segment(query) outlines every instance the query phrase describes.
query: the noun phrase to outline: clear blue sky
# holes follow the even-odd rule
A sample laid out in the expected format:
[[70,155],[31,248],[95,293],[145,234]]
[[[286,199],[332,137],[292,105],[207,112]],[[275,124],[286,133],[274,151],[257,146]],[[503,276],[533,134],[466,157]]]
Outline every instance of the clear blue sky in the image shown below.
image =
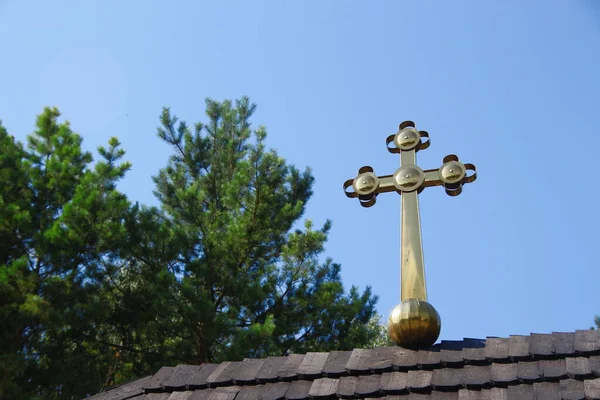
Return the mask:
[[451,153],[478,166],[479,179],[456,198],[447,197],[441,188],[427,189],[420,197],[429,301],[438,309],[443,321],[441,340],[589,329],[595,314],[600,314],[599,210],[600,168],[600,4],[592,1],[268,1],[34,1],[0,0],[0,118],[12,134],[21,139],[33,130],[35,117],[45,105],[57,105],[91,151],[114,135],[120,138],[134,167],[121,187],[133,201],[156,204],[151,178],[166,162],[170,149],[155,136],[162,105],[189,122],[204,120],[204,98],[231,99],[246,95],[259,105],[253,125],[265,124],[269,132],[267,143],[297,167],[311,166],[317,182],[305,216],[319,225],[329,218],[334,222],[326,254],[341,263],[345,285],[371,286],[380,299],[377,309],[386,316],[399,299],[399,195],[386,194],[369,210],[343,195],[342,183],[364,165],[372,165],[379,174],[394,173],[400,160],[386,151],[384,139],[405,119],[411,119],[431,134],[432,146],[418,156],[423,169],[439,167],[444,156]]

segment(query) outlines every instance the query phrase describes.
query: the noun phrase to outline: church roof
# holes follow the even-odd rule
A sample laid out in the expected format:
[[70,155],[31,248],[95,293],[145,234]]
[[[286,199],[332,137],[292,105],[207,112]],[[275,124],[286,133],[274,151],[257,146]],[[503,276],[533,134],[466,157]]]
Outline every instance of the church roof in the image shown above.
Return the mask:
[[286,356],[199,365],[180,365],[162,368],[155,374],[104,392],[89,398],[95,400],[260,400],[349,399],[384,398],[392,400],[417,399],[600,399],[600,336],[597,330],[583,330],[569,333],[535,334],[505,338],[467,339],[460,341],[444,341],[427,350],[412,351],[399,347],[390,347],[321,353],[293,354]]

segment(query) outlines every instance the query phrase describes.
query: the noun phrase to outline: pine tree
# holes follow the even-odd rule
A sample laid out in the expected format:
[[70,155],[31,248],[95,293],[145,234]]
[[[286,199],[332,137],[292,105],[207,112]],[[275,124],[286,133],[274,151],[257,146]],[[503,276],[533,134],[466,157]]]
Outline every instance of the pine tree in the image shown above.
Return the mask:
[[[365,345],[378,334],[375,325],[368,323],[374,315],[375,298],[368,287],[362,294],[353,286],[347,294],[340,280],[340,265],[329,259],[319,261],[332,223],[315,230],[310,220],[305,220],[303,229],[295,229],[312,194],[313,177],[309,169],[301,171],[289,164],[274,151],[265,149],[266,130],[264,126],[252,131],[249,120],[256,108],[246,97],[235,102],[206,100],[207,124],[198,123],[191,128],[173,116],[168,108],[163,109],[157,135],[174,150],[168,164],[154,179],[161,208],[144,208],[138,216],[144,235],[136,252],[135,277],[129,276],[129,292],[141,291],[149,296],[147,320],[139,319],[132,331],[146,331],[147,335],[138,338],[138,345],[145,344],[154,354],[164,354],[166,359],[195,363],[285,354],[291,352],[342,350]],[[122,298],[124,309],[137,307],[127,305],[127,298]]]
[[59,110],[47,107],[37,119],[35,132],[28,136],[26,147],[14,140],[0,124],[0,346],[0,399],[80,399],[106,387],[156,372],[161,366],[279,355],[294,352],[341,350],[375,343],[381,330],[373,318],[376,299],[368,288],[361,294],[354,286],[346,293],[340,279],[340,266],[329,259],[320,260],[331,224],[316,229],[305,219],[303,229],[297,229],[312,193],[313,178],[309,170],[300,171],[265,146],[266,130],[261,127],[252,132],[249,121],[256,107],[245,97],[235,103],[207,101],[208,123],[188,128],[164,108],[158,135],[174,149],[168,164],[154,179],[160,207],[132,205],[116,186],[130,167],[116,137],[98,149],[99,159],[93,164],[92,155],[82,150],[82,137],[72,131],[68,122],[58,123]]
[[36,131],[29,136],[26,150],[0,126],[0,315],[1,319],[0,398],[80,398],[102,386],[114,357],[107,347],[99,342],[107,319],[107,298],[103,294],[107,259],[118,257],[120,246],[126,236],[124,220],[130,208],[129,202],[116,188],[116,183],[129,167],[129,163],[117,164],[123,153],[116,138],[110,140],[108,149],[100,148],[101,160],[91,169],[92,155],[81,149],[82,138],[70,130],[68,122],[58,123],[59,111],[54,108],[46,108],[37,120]]

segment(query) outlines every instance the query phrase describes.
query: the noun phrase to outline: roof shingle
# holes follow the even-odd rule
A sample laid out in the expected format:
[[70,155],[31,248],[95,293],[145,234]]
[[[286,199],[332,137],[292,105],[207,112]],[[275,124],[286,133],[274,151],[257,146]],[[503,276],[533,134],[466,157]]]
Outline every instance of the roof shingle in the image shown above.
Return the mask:
[[461,341],[445,341],[428,350],[414,351],[396,347],[388,347],[326,353],[293,354],[286,357],[272,357],[197,366],[185,365],[161,368],[156,374],[93,396],[94,400],[293,400],[348,398],[358,399],[383,398],[388,400],[421,399],[600,399],[600,338],[597,331],[590,330],[571,333],[533,334],[529,336],[512,336],[508,338],[468,339]]

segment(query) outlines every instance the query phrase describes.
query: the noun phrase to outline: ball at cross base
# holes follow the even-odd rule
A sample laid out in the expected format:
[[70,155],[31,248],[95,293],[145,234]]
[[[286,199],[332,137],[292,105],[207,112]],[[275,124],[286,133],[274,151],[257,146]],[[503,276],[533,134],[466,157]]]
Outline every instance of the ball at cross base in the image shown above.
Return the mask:
[[436,341],[439,335],[441,327],[441,320],[439,314],[432,305],[422,299],[413,299],[405,300],[394,308],[390,314],[388,321],[388,331],[393,341],[400,346],[409,349],[419,349],[431,347]]

